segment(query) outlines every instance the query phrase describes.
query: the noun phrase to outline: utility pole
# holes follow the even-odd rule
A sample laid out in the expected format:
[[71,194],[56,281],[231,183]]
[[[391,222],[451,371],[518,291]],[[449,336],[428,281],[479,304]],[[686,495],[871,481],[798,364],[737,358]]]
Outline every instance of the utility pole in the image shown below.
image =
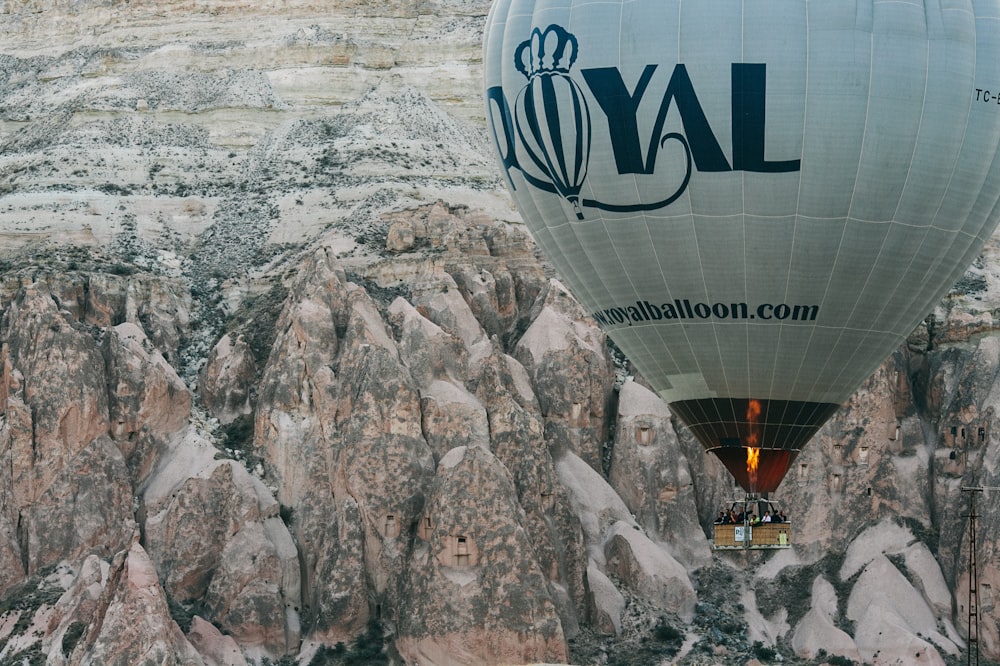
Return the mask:
[[[976,520],[979,516],[976,511],[976,494],[989,490],[1000,490],[1000,487],[976,486],[962,486],[961,491],[969,494],[969,510],[967,516],[969,520],[969,578],[968,601],[968,641],[967,664],[971,666],[972,664],[979,665],[979,649],[978,638],[979,620],[978,597],[978,581],[976,547],[977,542],[976,527]],[[975,658],[973,662],[973,654],[975,654]]]

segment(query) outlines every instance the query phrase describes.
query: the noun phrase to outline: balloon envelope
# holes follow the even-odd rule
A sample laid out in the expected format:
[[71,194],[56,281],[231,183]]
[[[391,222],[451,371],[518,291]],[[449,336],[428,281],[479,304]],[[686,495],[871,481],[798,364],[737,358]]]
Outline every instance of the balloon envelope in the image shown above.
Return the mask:
[[[773,491],[810,437],[922,320],[973,260],[996,225],[1000,170],[996,157],[1000,130],[1000,6],[994,1],[806,2],[802,0],[683,2],[676,0],[495,0],[484,36],[486,112],[503,169],[526,224],[567,285],[709,451],[715,452],[748,492]],[[762,449],[757,474],[746,468],[747,449]]]

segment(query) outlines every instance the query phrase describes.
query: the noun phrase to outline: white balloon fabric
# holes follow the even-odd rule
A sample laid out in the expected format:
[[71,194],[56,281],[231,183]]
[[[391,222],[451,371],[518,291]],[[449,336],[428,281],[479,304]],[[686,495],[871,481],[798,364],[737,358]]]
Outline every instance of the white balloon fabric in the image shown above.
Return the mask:
[[[717,452],[744,487],[756,493],[773,490],[805,442],[923,319],[981,250],[997,223],[1000,194],[1000,3],[996,0],[914,0],[826,2],[802,0],[495,0],[484,36],[486,113],[504,172],[526,224],[567,285],[708,449]],[[747,447],[762,447],[763,478],[751,479],[743,468]]]

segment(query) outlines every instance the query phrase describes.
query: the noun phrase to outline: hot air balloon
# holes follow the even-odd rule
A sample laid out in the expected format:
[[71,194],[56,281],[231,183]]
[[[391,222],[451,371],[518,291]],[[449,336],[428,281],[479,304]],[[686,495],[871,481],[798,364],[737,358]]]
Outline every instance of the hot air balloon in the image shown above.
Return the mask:
[[485,111],[502,169],[525,223],[571,291],[710,452],[715,453],[747,493],[772,493],[814,433],[922,320],[973,260],[997,225],[1000,196],[1000,4],[995,0],[808,2],[800,0],[685,2],[674,0],[494,0],[484,32]]

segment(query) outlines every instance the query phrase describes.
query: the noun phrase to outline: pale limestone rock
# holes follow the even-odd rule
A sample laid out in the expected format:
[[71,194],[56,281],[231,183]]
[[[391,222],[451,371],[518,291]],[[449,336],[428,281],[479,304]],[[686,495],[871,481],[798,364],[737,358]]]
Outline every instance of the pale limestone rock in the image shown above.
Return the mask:
[[[65,592],[55,604],[47,633],[41,640],[42,651],[48,655],[48,660],[59,666],[66,663],[78,663],[80,657],[87,649],[87,636],[100,624],[94,621],[97,613],[101,606],[101,602],[111,571],[110,563],[94,555],[89,555],[83,561],[67,586]],[[81,623],[85,627],[72,651],[67,655],[64,646],[64,640],[72,625],[78,625],[73,629],[78,629]]]
[[211,618],[243,643],[273,657],[297,648],[301,602],[298,556],[287,530],[278,518],[279,506],[266,487],[235,461],[214,459],[216,450],[191,431],[186,438],[175,440],[143,489],[145,524],[144,541],[171,597],[178,602],[205,601]]
[[571,453],[566,453],[555,460],[559,480],[567,488],[574,511],[579,517],[589,557],[603,567],[606,560],[604,550],[605,536],[616,523],[623,522],[636,529],[640,528],[625,504],[601,476],[581,459]]
[[905,567],[914,580],[914,583],[921,592],[937,618],[949,618],[951,614],[951,595],[938,562],[925,544],[919,541],[911,544],[903,551]]
[[[214,620],[245,649],[253,651],[260,649],[277,656],[298,651],[300,636],[298,592],[299,574],[295,548],[279,518],[271,518],[261,522],[248,522],[226,540],[204,596],[206,609]],[[284,537],[275,540],[276,534]]]
[[402,298],[396,298],[387,310],[389,319],[395,330],[401,357],[412,377],[422,389],[428,387],[436,380],[450,380],[463,383],[470,378],[469,354],[461,338],[454,336],[421,314],[417,309]]
[[[43,269],[33,273],[25,282],[42,284],[69,319],[105,328],[129,322],[141,327],[155,347],[174,364],[178,360],[176,354],[183,331],[187,329],[191,319],[192,301],[187,286],[183,281],[160,275],[141,273],[124,276],[99,273],[56,272]],[[0,303],[11,297],[0,292]]]
[[104,352],[109,374],[117,378],[117,384],[111,388],[110,412],[113,432],[117,439],[126,439],[143,428],[168,436],[179,431],[187,425],[190,412],[191,398],[184,383],[159,352],[152,348],[143,330],[135,324],[123,323],[109,330],[105,338]]
[[673,557],[691,569],[707,565],[712,561],[709,546],[699,523],[692,473],[680,448],[671,421],[671,415],[666,405],[655,393],[634,381],[626,381],[620,388],[614,450],[612,454],[609,482],[648,533],[666,545]]
[[[22,559],[22,552],[17,533],[19,514],[15,500],[12,473],[0,473],[0,598],[10,588],[23,580],[26,575],[26,564]],[[13,461],[12,451],[21,448],[16,442],[30,441],[30,413],[19,397],[11,396],[6,398],[0,406],[4,408],[3,416],[0,420],[0,460]],[[6,383],[1,377],[0,383]],[[7,354],[0,354],[5,359]]]
[[14,583],[19,576],[56,562],[94,552],[107,556],[128,544],[133,532],[131,485],[123,457],[108,437],[108,401],[103,360],[93,337],[75,327],[42,284],[26,287],[8,307],[0,331],[5,342],[3,349],[5,412],[0,431],[0,454],[7,474],[0,474],[0,495],[4,498],[0,531],[6,527],[6,538],[0,538],[0,557],[7,559],[3,584]]
[[437,459],[455,446],[485,444],[489,443],[489,427],[486,410],[477,397],[464,388],[470,374],[468,351],[460,340],[421,315],[419,311],[401,298],[397,298],[388,309],[389,317],[399,338],[399,348],[402,361],[418,384],[420,392],[421,425],[424,436]]
[[495,264],[488,269],[483,266],[465,266],[452,269],[451,273],[470,308],[489,336],[505,336],[513,329],[519,314],[515,279],[504,264]]
[[638,596],[689,621],[693,618],[697,598],[691,582],[684,567],[650,540],[643,533],[624,521],[619,521],[613,525],[607,536],[605,551],[607,572]]
[[242,336],[233,337],[226,333],[214,346],[199,377],[198,391],[208,410],[223,424],[233,423],[238,417],[252,414],[252,407],[250,401],[252,383],[256,380],[257,367],[248,344]]
[[83,447],[109,431],[108,400],[104,377],[104,362],[96,343],[92,337],[74,328],[58,308],[45,288],[37,285],[25,289],[7,310],[0,325],[0,333],[7,344],[9,362],[25,378],[20,383],[21,400],[30,411],[30,440],[14,439],[11,450],[15,507],[25,508],[37,499]]
[[370,619],[383,613],[391,621],[398,610],[398,580],[415,521],[422,506],[424,488],[433,470],[433,456],[423,437],[420,395],[375,302],[361,288],[346,282],[327,251],[320,250],[310,258],[299,282],[291,289],[264,377],[257,411],[256,442],[264,448],[266,465],[278,484],[278,496],[290,520],[302,561],[302,595],[312,642],[349,643],[367,628]]
[[[907,370],[900,355],[895,355],[885,362],[803,449],[782,483],[778,499],[792,521],[793,542],[803,557],[810,560],[821,558],[827,552],[848,547],[849,535],[861,533],[874,522],[906,516],[927,526],[930,512],[927,502],[929,496],[926,448],[918,423],[913,434],[906,431],[904,417],[908,402]],[[902,423],[901,439],[896,439],[896,426]]]
[[399,577],[404,569],[408,542],[425,500],[425,493],[434,469],[432,452],[423,436],[419,392],[406,369],[375,305],[362,290],[351,292],[348,305],[349,314],[337,368],[342,386],[335,430],[330,429],[330,437],[336,444],[327,474],[333,483],[333,497],[339,509],[349,499],[357,503],[364,541],[363,548],[341,554],[354,558],[363,558],[372,611],[398,612]]
[[511,473],[517,490],[517,500],[525,512],[525,527],[531,540],[538,562],[549,581],[550,592],[559,612],[564,634],[568,638],[576,635],[581,619],[586,616],[585,547],[583,531],[578,516],[574,513],[568,492],[559,481],[552,458],[545,444],[543,419],[532,395],[524,395],[523,377],[524,371],[517,362],[497,351],[484,365],[476,388],[489,414],[489,440],[495,454]]
[[313,456],[322,441],[321,423],[331,423],[338,408],[337,397],[338,381],[333,372],[340,343],[337,333],[337,318],[346,306],[347,289],[328,252],[320,250],[308,258],[302,270],[303,279],[292,288],[277,324],[277,335],[260,383],[258,406],[255,417],[255,444],[261,451],[278,488],[278,501],[290,507],[297,506],[305,489]]
[[[950,654],[957,655],[959,650],[952,640],[938,632],[938,620],[927,601],[884,555],[878,554],[866,567],[852,589],[847,605],[847,617],[855,622],[857,626],[873,607],[883,607],[894,611],[893,627],[906,628],[915,635],[927,639],[938,648]],[[860,650],[864,651],[859,633],[855,638]]]
[[[9,521],[4,514],[0,513],[0,598],[4,595],[10,588],[22,581],[26,573],[22,562],[20,546],[16,536],[16,526]],[[8,502],[9,494],[0,493],[0,502]],[[0,437],[2,437],[2,429],[0,429]]]
[[187,634],[187,638],[200,655],[206,666],[247,666],[247,661],[244,657],[237,642],[230,636],[222,634],[216,627],[199,616],[195,616],[192,620],[190,628]]
[[483,328],[459,290],[453,278],[445,272],[437,276],[437,284],[431,283],[413,294],[413,304],[420,313],[448,333],[461,340],[466,350],[470,371],[477,371],[484,359],[492,353],[492,345]]
[[187,427],[191,412],[191,396],[183,381],[150,342],[141,328],[133,323],[123,323],[106,331],[102,347],[109,378],[109,412],[112,436],[129,463],[130,468],[140,484],[144,481],[169,438]]
[[858,619],[855,639],[860,656],[864,663],[871,663],[880,666],[896,665],[901,666],[919,665],[944,666],[945,662],[935,648],[931,644],[917,636],[905,620],[897,614],[896,610],[881,604],[872,604]]
[[85,321],[104,328],[114,326],[123,322],[125,313],[126,289],[128,278],[104,273],[92,273],[88,277],[86,296],[83,305],[84,317]]
[[601,470],[602,448],[607,438],[607,414],[613,383],[612,365],[605,346],[603,333],[560,283],[552,280],[540,311],[518,342],[513,355],[525,368],[531,377],[546,424],[546,439],[556,451],[568,449],[583,459],[595,469]]
[[157,664],[200,665],[204,663],[195,649],[187,640],[170,616],[165,596],[159,585],[155,568],[140,545],[134,543],[130,549],[118,555],[96,615],[101,618],[100,630],[87,639],[84,653],[79,663],[83,666],[113,663],[138,664],[148,660]]
[[[300,629],[301,591],[297,552],[286,528],[277,517],[278,505],[265,488],[236,462],[202,458],[201,467],[177,467],[198,460],[197,453],[173,456],[173,463],[157,470],[144,497],[146,504],[145,543],[171,597],[182,604],[202,599],[211,618],[244,646],[278,656],[297,649]],[[193,448],[198,445],[182,441],[177,447]],[[181,479],[185,473],[194,475]]]
[[885,519],[867,529],[852,540],[846,551],[844,559],[838,574],[842,581],[849,579],[881,555],[902,553],[913,542],[914,538],[911,531],[890,519]]
[[616,636],[621,634],[622,628],[621,617],[626,608],[626,602],[623,596],[592,559],[588,561],[587,573],[588,589],[588,608],[592,623],[595,629],[602,633]]
[[460,664],[520,664],[547,661],[565,662],[567,654],[565,641],[558,616],[524,530],[524,514],[515,500],[514,483],[502,463],[481,447],[459,447],[442,458],[421,519],[423,527],[409,564],[398,622],[397,648],[407,663],[443,665]]
[[489,424],[486,409],[478,399],[464,387],[453,382],[437,380],[421,391],[422,429],[428,444],[438,458],[442,457],[448,450],[457,446],[487,446],[490,440]]
[[860,661],[860,655],[853,639],[845,632],[835,626],[834,622],[837,618],[838,612],[836,591],[830,583],[820,575],[813,580],[811,607],[796,626],[791,639],[792,648],[797,656],[806,659],[814,659],[822,648],[828,654],[843,656],[854,661]]
[[787,633],[791,628],[787,621],[787,609],[781,607],[770,617],[765,617],[758,607],[756,591],[752,589],[746,588],[741,591],[740,598],[744,608],[744,617],[747,623],[747,639],[751,644],[759,641],[765,645],[773,646],[777,644],[779,638]]
[[177,354],[184,332],[189,329],[192,306],[191,296],[186,284],[181,281],[168,278],[150,276],[147,278],[130,280],[127,287],[125,305],[125,321],[139,323],[155,346],[174,365],[178,365]]
[[366,581],[366,564],[362,555],[365,545],[362,514],[357,502],[348,496],[342,499],[331,510],[329,498],[333,489],[315,484],[314,491],[319,497],[306,496],[296,512],[295,530],[303,561],[303,600],[312,610],[312,628],[308,635],[310,641],[334,645],[341,641],[348,645],[357,636],[364,632],[374,614],[369,605],[369,596]]
[[862,573],[853,587],[848,601],[846,613],[848,618],[858,623],[871,605],[879,605],[895,609],[899,616],[913,632],[926,636],[937,630],[936,618],[924,598],[885,556],[880,554],[875,556]]
[[412,223],[408,220],[400,220],[391,224],[387,233],[386,244],[386,248],[389,252],[396,253],[408,252],[413,249],[416,241],[417,235]]
[[110,559],[116,549],[127,546],[137,529],[133,513],[133,496],[127,467],[121,453],[108,436],[104,435],[93,440],[76,453],[32,505],[21,512],[22,546],[26,552],[29,572],[64,559],[73,559],[91,553]]
[[175,600],[186,602],[202,597],[221,561],[222,551],[229,539],[248,523],[256,523],[262,520],[260,504],[251,486],[252,482],[241,466],[230,461],[214,461],[202,469],[184,470],[187,474],[195,473],[173,488],[169,497],[159,501],[151,495],[146,495],[146,543],[151,557],[160,571],[166,589]]

